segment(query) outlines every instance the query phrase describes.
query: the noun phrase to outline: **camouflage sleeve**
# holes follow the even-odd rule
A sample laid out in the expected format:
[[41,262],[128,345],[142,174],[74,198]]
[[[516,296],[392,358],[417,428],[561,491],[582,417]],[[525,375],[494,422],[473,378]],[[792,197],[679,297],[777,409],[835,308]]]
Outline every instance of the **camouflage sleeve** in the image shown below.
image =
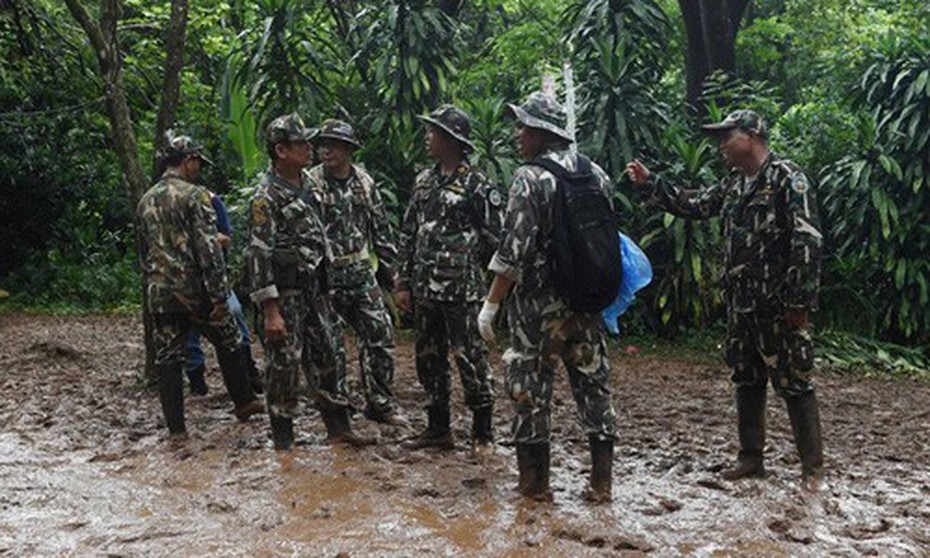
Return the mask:
[[279,297],[279,293],[275,283],[273,264],[273,253],[275,245],[276,227],[271,200],[260,194],[251,199],[248,224],[249,240],[247,251],[247,259],[252,291],[249,296],[255,303],[259,305],[266,300]]
[[379,275],[392,276],[396,273],[397,265],[398,251],[393,230],[391,226],[378,188],[374,185],[371,190],[370,221],[370,233],[374,250],[378,258],[379,264]]
[[522,264],[529,255],[535,253],[537,233],[540,219],[539,208],[533,194],[530,168],[522,167],[516,172],[509,193],[501,239],[499,246],[490,263],[488,269],[515,282],[520,282],[521,276]]
[[783,294],[783,302],[790,308],[809,309],[816,308],[820,279],[820,269],[822,245],[823,241],[814,191],[810,182],[803,172],[797,170],[786,176],[786,184],[782,184],[787,200],[787,208],[786,223],[790,237],[786,279]]
[[696,219],[705,219],[719,215],[723,205],[725,189],[725,181],[712,186],[695,189],[685,189],[667,182],[660,176],[656,176],[650,181],[651,195],[647,202],[651,205],[656,205],[668,212],[681,217]]
[[415,187],[403,216],[401,227],[401,247],[399,272],[398,277],[399,287],[409,290],[411,288],[414,269],[416,236],[418,228],[416,210],[416,189]]
[[191,216],[191,235],[193,252],[200,268],[204,287],[212,302],[218,302],[227,300],[229,293],[229,289],[222,249],[217,240],[216,215],[212,206],[210,191],[203,188],[197,188],[192,195],[190,206]]
[[474,215],[478,216],[478,228],[479,240],[478,255],[483,265],[487,265],[499,245],[504,224],[504,212],[503,197],[497,187],[482,175],[479,175],[479,183],[474,191],[471,202]]

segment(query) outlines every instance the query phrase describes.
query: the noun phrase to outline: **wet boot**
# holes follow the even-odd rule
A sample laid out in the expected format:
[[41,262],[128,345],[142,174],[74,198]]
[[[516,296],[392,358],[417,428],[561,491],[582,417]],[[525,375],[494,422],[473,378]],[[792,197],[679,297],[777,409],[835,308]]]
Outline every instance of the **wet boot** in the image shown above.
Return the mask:
[[251,350],[247,348],[246,355],[247,373],[252,390],[256,395],[260,395],[264,393],[264,379],[255,362],[251,355]]
[[183,387],[182,364],[163,364],[157,366],[160,401],[167,426],[171,435],[178,435],[186,433],[183,400]]
[[272,436],[275,450],[281,450],[288,451],[292,449],[294,441],[293,419],[290,417],[279,416],[269,413]]
[[612,496],[612,467],[614,443],[612,439],[602,440],[597,435],[589,436],[589,442],[592,464],[589,490],[585,494],[586,499],[592,502],[599,503],[611,502]]
[[334,409],[322,410],[321,414],[327,430],[328,440],[331,444],[345,444],[357,448],[365,447],[376,444],[376,439],[359,436],[352,431],[348,408]]
[[450,450],[454,449],[454,442],[450,427],[450,411],[448,406],[431,406],[427,408],[428,416],[428,426],[423,432],[401,444],[405,449],[420,449],[433,447],[445,450]]
[[765,440],[765,417],[766,385],[760,386],[742,386],[737,388],[737,396],[738,431],[740,446],[737,466],[723,471],[722,476],[725,480],[737,480],[745,478],[759,478],[764,477],[763,451]]
[[549,488],[550,448],[548,443],[538,444],[516,444],[519,476],[518,491],[524,496],[539,501],[552,501],[552,494]]
[[206,367],[202,364],[193,369],[185,369],[185,373],[188,377],[191,393],[200,396],[204,396],[208,394],[208,387],[205,378]]
[[473,444],[477,447],[483,446],[487,447],[493,443],[493,433],[492,420],[493,408],[490,406],[474,409],[471,435]]
[[800,395],[785,399],[796,446],[802,465],[802,476],[804,484],[811,489],[816,489],[823,477],[823,451],[821,429],[818,403],[814,391],[809,391]]
[[249,382],[247,368],[247,349],[241,346],[233,351],[217,350],[217,354],[225,386],[235,406],[234,413],[240,421],[247,421],[250,416],[264,411],[264,406],[256,397]]

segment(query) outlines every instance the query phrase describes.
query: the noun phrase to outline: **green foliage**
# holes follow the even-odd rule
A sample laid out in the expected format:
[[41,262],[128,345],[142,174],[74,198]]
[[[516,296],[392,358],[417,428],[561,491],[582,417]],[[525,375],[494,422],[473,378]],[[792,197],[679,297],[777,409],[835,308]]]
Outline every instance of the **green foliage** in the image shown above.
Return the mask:
[[828,330],[817,336],[818,357],[824,367],[846,373],[858,373],[868,375],[888,375],[927,379],[930,375],[930,355],[918,348],[907,347],[841,331]]
[[926,340],[930,334],[930,263],[926,256],[930,249],[930,227],[926,222],[927,209],[930,205],[930,47],[904,44],[887,53],[877,53],[857,86],[855,103],[870,112],[874,126],[873,144],[861,154],[844,157],[828,170],[822,181],[826,194],[824,208],[832,229],[836,262],[829,270],[845,271],[853,262],[864,268],[858,290],[865,292],[895,292],[896,296],[873,299],[877,319],[868,332],[886,334],[901,340]]

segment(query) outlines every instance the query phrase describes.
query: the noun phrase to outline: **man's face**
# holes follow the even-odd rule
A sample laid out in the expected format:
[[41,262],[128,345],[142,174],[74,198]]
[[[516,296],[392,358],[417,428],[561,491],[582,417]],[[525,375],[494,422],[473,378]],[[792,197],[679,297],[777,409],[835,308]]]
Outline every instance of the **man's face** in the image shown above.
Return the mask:
[[426,144],[427,150],[430,156],[435,159],[439,159],[447,155],[453,154],[459,150],[458,145],[452,138],[433,125],[427,125],[426,130]]
[[526,127],[518,121],[515,125],[515,137],[520,155],[526,160],[534,158],[542,149],[545,144],[546,138],[545,133],[538,129]]
[[187,157],[182,161],[180,171],[187,181],[194,182],[198,179],[202,168],[202,159],[197,155],[193,155]]
[[305,167],[310,163],[312,156],[312,146],[310,140],[291,140],[276,144],[276,150],[279,161],[291,166],[298,167]]
[[328,138],[323,138],[320,144],[320,155],[322,163],[326,168],[336,170],[344,168],[350,161],[353,150],[353,146],[345,142]]
[[752,154],[753,144],[753,136],[750,134],[738,128],[733,128],[719,134],[717,138],[718,147],[724,159],[725,164],[729,167],[743,167]]

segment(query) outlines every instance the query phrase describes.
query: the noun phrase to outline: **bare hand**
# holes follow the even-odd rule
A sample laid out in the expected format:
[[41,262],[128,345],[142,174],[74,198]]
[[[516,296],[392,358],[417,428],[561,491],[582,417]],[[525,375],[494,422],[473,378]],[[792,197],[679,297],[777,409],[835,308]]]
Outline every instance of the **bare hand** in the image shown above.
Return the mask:
[[265,338],[266,342],[278,342],[284,340],[287,332],[283,317],[280,312],[277,302],[273,299],[263,304]]
[[411,296],[409,289],[403,289],[401,290],[394,290],[393,297],[396,305],[403,310],[408,312],[412,311]]
[[218,244],[223,248],[227,248],[231,245],[232,239],[231,237],[225,234],[221,233],[216,234]]
[[626,171],[631,181],[635,185],[639,187],[646,185],[651,174],[648,168],[640,161],[635,159],[626,165]]
[[787,309],[784,314],[784,321],[789,330],[800,330],[808,328],[809,324],[807,311],[803,309]]

